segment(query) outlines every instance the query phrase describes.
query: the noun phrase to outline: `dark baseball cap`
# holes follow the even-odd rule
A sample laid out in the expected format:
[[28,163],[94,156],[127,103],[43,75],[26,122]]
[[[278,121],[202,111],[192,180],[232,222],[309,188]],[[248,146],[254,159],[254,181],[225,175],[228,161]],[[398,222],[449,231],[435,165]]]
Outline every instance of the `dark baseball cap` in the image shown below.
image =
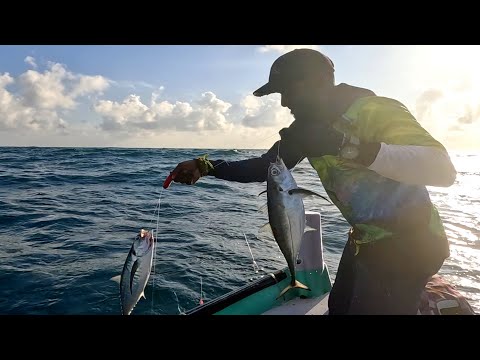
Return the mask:
[[325,72],[334,73],[334,64],[330,58],[318,51],[311,49],[305,48],[303,49],[296,49],[284,54],[275,60],[270,69],[269,82],[253,92],[254,95],[259,97],[273,93],[280,92],[290,83],[294,81],[302,80],[309,77],[312,73],[319,72]]

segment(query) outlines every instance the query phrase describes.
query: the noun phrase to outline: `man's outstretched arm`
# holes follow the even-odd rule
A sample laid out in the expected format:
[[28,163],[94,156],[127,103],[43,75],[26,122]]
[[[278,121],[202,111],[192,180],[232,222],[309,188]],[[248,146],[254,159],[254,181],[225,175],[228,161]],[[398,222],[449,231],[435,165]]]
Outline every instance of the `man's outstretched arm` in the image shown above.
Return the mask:
[[213,160],[210,161],[214,167],[208,174],[217,178],[245,183],[250,182],[261,182],[266,181],[268,168],[271,162],[275,162],[276,156],[279,154],[286,166],[290,169],[300,162],[304,157],[300,148],[293,140],[286,130],[282,135],[281,140],[276,142],[267,152],[260,157],[237,161]]

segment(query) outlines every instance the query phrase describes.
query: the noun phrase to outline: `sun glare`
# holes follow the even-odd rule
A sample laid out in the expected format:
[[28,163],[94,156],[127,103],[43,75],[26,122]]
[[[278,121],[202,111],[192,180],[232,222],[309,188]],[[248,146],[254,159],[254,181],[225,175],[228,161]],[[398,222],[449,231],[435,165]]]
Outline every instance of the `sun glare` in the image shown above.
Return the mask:
[[476,45],[441,45],[437,46],[417,46],[409,48],[408,52],[403,53],[405,61],[408,65],[411,77],[409,81],[414,84],[416,96],[414,111],[420,122],[436,137],[442,141],[446,142],[446,146],[452,148],[479,148],[478,137],[480,133],[480,66],[480,46]]

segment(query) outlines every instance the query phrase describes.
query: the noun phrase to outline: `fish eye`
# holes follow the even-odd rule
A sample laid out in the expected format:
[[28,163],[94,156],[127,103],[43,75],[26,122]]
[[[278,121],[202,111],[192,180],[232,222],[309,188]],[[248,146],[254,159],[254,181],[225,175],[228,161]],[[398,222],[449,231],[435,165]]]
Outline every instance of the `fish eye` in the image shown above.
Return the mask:
[[277,176],[279,174],[279,170],[278,169],[274,167],[274,168],[271,169],[271,175],[273,176]]

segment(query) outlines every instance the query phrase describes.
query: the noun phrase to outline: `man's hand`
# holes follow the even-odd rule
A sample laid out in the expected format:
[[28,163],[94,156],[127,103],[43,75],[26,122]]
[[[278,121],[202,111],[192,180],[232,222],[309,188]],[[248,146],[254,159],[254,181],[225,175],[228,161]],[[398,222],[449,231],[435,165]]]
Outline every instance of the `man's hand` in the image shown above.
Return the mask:
[[172,176],[172,180],[175,182],[191,185],[195,184],[201,176],[201,173],[198,164],[197,160],[188,160],[178,164],[171,174]]

